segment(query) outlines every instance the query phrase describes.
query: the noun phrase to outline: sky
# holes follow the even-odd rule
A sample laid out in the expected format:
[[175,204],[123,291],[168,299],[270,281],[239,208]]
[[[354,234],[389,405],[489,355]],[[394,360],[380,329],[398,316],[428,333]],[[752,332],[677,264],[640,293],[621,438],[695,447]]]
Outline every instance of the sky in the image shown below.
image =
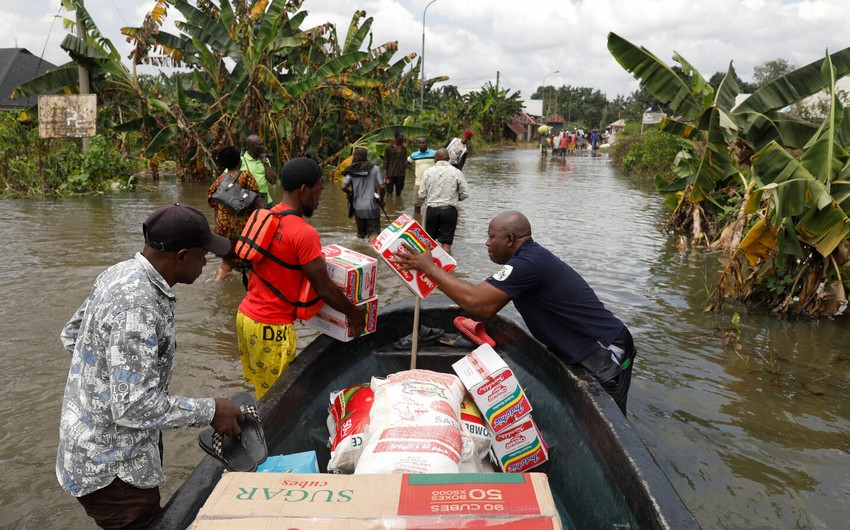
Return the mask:
[[[799,67],[849,46],[850,0],[588,0],[305,0],[303,7],[309,14],[304,28],[332,21],[342,40],[356,8],[373,18],[373,47],[398,40],[396,60],[409,53],[422,54],[424,13],[425,76],[446,75],[463,92],[479,89],[489,82],[519,93],[527,100],[539,85],[593,87],[612,99],[619,95],[627,96],[640,87],[637,81],[616,62],[607,49],[607,36],[610,31],[651,52],[671,66],[676,51],[707,78],[717,71],[726,71],[731,60],[740,79],[751,82],[754,67],[780,57]],[[69,59],[59,45],[67,32],[61,19],[74,16],[62,10],[60,0],[1,0],[0,5],[0,47],[21,47],[59,66]],[[85,4],[102,33],[127,55],[130,47],[119,30],[123,26],[138,26],[155,2],[132,0],[85,0]],[[171,32],[180,15],[172,6],[166,26]]]

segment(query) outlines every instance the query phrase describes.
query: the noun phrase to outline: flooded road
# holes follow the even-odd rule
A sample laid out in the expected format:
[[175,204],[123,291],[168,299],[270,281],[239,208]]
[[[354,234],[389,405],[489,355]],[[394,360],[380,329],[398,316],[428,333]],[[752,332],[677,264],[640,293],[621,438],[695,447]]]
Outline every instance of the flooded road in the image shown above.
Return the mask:
[[[459,276],[477,282],[499,268],[488,260],[484,245],[488,220],[504,209],[521,209],[530,219],[536,240],[562,257],[586,278],[606,305],[630,327],[639,351],[629,401],[629,419],[703,528],[845,528],[850,520],[850,330],[846,320],[795,321],[754,312],[741,314],[741,351],[725,349],[715,330],[730,327],[731,307],[719,315],[703,313],[704,303],[718,274],[715,258],[678,252],[670,237],[658,231],[666,216],[661,199],[649,183],[635,182],[613,170],[606,156],[541,159],[532,149],[473,156],[465,167],[472,198],[462,203],[454,249]],[[59,487],[54,472],[60,406],[69,362],[57,338],[62,327],[84,299],[95,277],[105,268],[132,255],[142,247],[141,223],[151,211],[172,201],[193,205],[212,216],[205,200],[207,185],[180,185],[166,178],[159,187],[128,193],[57,200],[0,201],[0,238],[6,241],[7,257],[0,262],[0,285],[3,290],[0,348],[4,368],[0,374],[0,475],[1,528],[88,528],[92,525],[79,504]],[[213,256],[195,285],[176,285],[178,350],[171,393],[193,396],[225,396],[243,388],[234,332],[235,310],[245,291],[235,273],[219,284],[212,281],[218,262]],[[328,183],[313,223],[325,244],[336,243],[369,254],[369,246],[355,237],[353,220],[347,217],[344,193]],[[166,432],[164,502],[203,456],[196,442],[197,431]],[[411,295],[383,265],[377,283],[382,305]],[[412,185],[409,181],[403,198],[387,198],[389,216],[412,211]],[[316,333],[299,327],[299,346],[303,347]]]

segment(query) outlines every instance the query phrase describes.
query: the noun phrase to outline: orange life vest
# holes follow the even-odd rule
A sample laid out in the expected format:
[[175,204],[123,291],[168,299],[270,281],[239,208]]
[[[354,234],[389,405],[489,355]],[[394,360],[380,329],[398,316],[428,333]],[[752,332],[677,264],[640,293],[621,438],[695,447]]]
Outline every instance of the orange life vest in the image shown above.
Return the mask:
[[234,247],[235,254],[246,262],[247,266],[243,271],[243,283],[247,290],[248,282],[247,269],[251,267],[251,272],[266,285],[268,289],[280,299],[296,308],[296,318],[307,320],[313,317],[324,305],[324,301],[320,299],[309,281],[305,276],[302,282],[298,301],[290,301],[275,287],[268,281],[257,273],[250,265],[264,258],[270,258],[276,265],[295,270],[302,270],[301,265],[285,262],[273,254],[268,249],[274,235],[278,230],[282,217],[289,215],[301,215],[295,210],[290,209],[274,213],[267,209],[258,209],[251,214]]

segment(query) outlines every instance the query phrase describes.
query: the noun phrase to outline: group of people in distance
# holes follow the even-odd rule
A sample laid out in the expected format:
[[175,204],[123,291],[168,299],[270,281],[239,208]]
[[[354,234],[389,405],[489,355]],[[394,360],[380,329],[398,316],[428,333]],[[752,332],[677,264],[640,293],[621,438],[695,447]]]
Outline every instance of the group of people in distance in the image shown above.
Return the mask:
[[[209,252],[223,258],[216,279],[238,266],[232,253],[237,224],[229,222],[216,204],[215,233],[203,213],[189,205],[173,204],[157,209],[142,223],[143,249],[130,259],[111,266],[97,277],[90,293],[60,333],[61,343],[71,359],[62,408],[56,467],[57,480],[102,528],[145,528],[161,510],[159,488],[163,482],[161,430],[210,426],[228,436],[238,436],[244,413],[226,398],[193,398],[169,394],[176,345],[174,320],[176,299],[173,288],[177,283],[192,284],[201,274]],[[485,241],[488,256],[502,268],[478,284],[462,280],[436,266],[429,251],[417,254],[401,250],[394,257],[402,268],[424,272],[466,313],[486,320],[512,301],[533,335],[567,363],[582,365],[598,380],[624,414],[636,350],[629,329],[604,306],[587,282],[566,263],[533,240],[530,220],[519,211],[504,211],[491,219]],[[247,272],[247,292],[236,312],[236,341],[246,382],[253,386],[259,400],[296,356],[295,321],[309,281],[317,298],[346,315],[352,334],[358,338],[365,324],[365,310],[349,301],[328,276],[317,230],[307,222],[319,205],[325,180],[318,164],[308,157],[290,159],[276,176],[264,156],[262,140],[251,136],[241,157],[235,148],[223,148],[217,157],[225,173],[259,194],[256,207],[269,206],[268,184],[278,180],[283,190],[282,201],[270,208],[280,222],[267,251],[276,258],[254,262]],[[341,185],[355,193],[354,214],[361,212],[359,182],[371,190],[400,193],[404,186],[404,168],[416,172],[415,193],[426,207],[426,230],[450,252],[454,231],[442,228],[457,223],[457,203],[470,195],[462,170],[472,133],[468,132],[437,151],[429,149],[426,137],[417,139],[418,150],[402,159],[404,136],[399,133],[385,151],[383,175],[358,148]],[[371,234],[374,223],[357,221],[358,234]]]
[[556,133],[540,134],[540,148],[542,156],[547,156],[550,148],[553,156],[559,156],[564,159],[567,154],[572,154],[578,151],[584,151],[589,144],[593,152],[599,148],[604,136],[594,129],[588,134],[582,129],[575,128],[571,131],[565,130],[561,130]]
[[377,166],[368,161],[368,151],[362,147],[357,147],[353,150],[351,163],[342,172],[341,189],[350,195],[351,209],[350,215],[354,215],[358,238],[367,238],[371,244],[381,231],[381,216],[385,195],[400,197],[405,185],[405,175],[408,170],[414,174],[414,215],[420,215],[424,204],[427,208],[425,219],[425,230],[450,253],[458,220],[458,202],[469,198],[469,186],[462,172],[469,150],[468,142],[474,135],[468,129],[463,135],[448,142],[445,148],[435,150],[428,147],[428,140],[425,136],[415,139],[418,149],[407,155],[405,147],[405,136],[402,130],[395,133],[393,142],[386,147],[383,156],[383,175]]

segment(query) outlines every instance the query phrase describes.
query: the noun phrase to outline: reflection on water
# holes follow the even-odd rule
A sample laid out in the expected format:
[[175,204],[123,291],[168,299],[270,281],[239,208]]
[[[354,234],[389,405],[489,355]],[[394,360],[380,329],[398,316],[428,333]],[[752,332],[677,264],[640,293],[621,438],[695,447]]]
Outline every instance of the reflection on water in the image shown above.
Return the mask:
[[[630,326],[639,351],[630,398],[630,419],[668,477],[704,528],[843,528],[850,517],[850,411],[848,385],[850,332],[844,320],[798,321],[742,311],[741,351],[724,349],[715,331],[730,327],[731,308],[719,315],[707,314],[701,309],[719,269],[715,259],[678,252],[659,228],[666,211],[649,183],[633,182],[612,170],[606,156],[541,159],[533,149],[475,156],[465,166],[473,196],[462,204],[454,250],[459,276],[477,283],[497,269],[488,259],[484,245],[488,220],[503,209],[519,209],[529,216],[536,238],[582,273],[610,309]],[[0,380],[0,412],[5,428],[0,431],[0,498],[5,524],[13,528],[50,528],[91,525],[79,505],[59,488],[53,471],[61,397],[69,363],[59,343],[58,332],[84,298],[96,275],[109,265],[132,256],[141,246],[141,222],[151,211],[168,202],[184,202],[211,213],[205,202],[207,186],[164,181],[158,189],[109,196],[37,201],[0,201],[0,234],[11,251],[0,263],[0,280],[5,302],[0,327],[0,350],[4,359]],[[196,285],[176,285],[178,344],[172,392],[191,396],[227,395],[243,387],[233,331],[235,310],[245,291],[235,274],[218,284],[211,281],[218,261],[213,257]],[[328,185],[312,222],[324,240],[369,254],[367,243],[357,239],[338,185]],[[194,431],[166,433],[165,466],[169,480],[162,490],[166,499],[201,458]],[[383,265],[377,282],[382,303],[391,303],[411,295]],[[401,198],[387,197],[389,216],[412,211],[412,184]],[[304,346],[316,332],[299,328],[299,345]]]

